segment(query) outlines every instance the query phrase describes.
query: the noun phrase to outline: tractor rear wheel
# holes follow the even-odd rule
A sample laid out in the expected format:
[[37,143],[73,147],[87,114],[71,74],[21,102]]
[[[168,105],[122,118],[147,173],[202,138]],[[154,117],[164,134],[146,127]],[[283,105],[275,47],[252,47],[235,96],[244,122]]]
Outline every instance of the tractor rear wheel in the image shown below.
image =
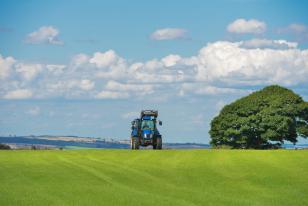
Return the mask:
[[139,148],[139,143],[138,138],[134,137],[131,137],[131,149],[134,150],[138,150]]
[[157,147],[156,143],[153,143],[153,148],[155,151]]
[[153,145],[153,149],[156,149],[161,150],[162,148],[162,138],[157,138],[156,140],[156,144]]

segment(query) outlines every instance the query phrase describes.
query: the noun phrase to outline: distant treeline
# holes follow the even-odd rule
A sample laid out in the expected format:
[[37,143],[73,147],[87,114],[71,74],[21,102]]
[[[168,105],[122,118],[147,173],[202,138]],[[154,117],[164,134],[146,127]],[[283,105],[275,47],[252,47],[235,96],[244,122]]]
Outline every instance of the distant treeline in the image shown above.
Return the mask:
[[0,150],[10,150],[11,149],[9,145],[4,144],[0,143]]
[[128,144],[114,143],[102,141],[98,140],[94,142],[83,142],[71,141],[53,140],[41,139],[37,138],[19,137],[0,137],[0,142],[3,142],[7,144],[22,144],[43,145],[50,145],[63,148],[67,146],[81,147],[92,148],[113,148],[122,149],[126,149],[130,146]]

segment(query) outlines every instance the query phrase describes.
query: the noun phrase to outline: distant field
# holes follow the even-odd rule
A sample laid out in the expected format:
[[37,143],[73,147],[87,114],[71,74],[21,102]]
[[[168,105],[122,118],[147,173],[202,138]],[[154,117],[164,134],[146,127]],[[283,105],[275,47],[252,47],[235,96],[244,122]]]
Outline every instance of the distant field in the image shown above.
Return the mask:
[[160,151],[144,150],[140,151],[120,150],[75,150],[67,151],[0,151],[0,205],[6,206],[11,205],[128,205],[158,205],[252,205],[308,205],[308,151],[289,151],[285,150],[267,151],[221,150],[164,150]]

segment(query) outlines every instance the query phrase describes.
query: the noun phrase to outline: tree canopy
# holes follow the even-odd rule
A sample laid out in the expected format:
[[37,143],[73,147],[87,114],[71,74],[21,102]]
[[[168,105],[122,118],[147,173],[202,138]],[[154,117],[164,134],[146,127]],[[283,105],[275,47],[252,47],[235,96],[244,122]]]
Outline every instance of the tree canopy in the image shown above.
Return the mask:
[[212,146],[217,147],[225,145],[234,148],[249,148],[262,149],[280,147],[286,140],[296,144],[298,136],[306,138],[308,137],[308,102],[304,102],[302,98],[290,90],[276,85],[272,85],[251,94],[225,106],[216,117],[212,120],[210,132]]

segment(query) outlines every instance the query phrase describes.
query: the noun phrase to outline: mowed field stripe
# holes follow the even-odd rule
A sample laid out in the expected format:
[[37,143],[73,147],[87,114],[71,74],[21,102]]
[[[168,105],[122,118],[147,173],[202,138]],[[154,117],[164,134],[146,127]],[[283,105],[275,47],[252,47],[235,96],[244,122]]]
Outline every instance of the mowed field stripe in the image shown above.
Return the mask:
[[119,150],[76,150],[72,151],[0,151],[0,176],[2,177],[0,187],[0,205],[129,205],[247,205],[308,205],[308,199],[306,193],[308,189],[308,151],[298,151],[276,150],[268,151],[246,150],[165,150],[159,151],[145,150],[141,151]]

